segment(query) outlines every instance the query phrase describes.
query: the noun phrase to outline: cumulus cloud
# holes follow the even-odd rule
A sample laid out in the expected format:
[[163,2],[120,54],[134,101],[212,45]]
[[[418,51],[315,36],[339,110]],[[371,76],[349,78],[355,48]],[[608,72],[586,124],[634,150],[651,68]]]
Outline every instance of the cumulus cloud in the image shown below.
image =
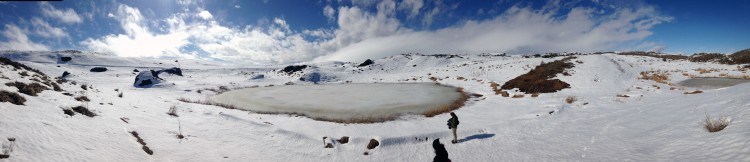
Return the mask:
[[405,10],[409,12],[408,16],[406,17],[409,19],[413,19],[419,14],[420,10],[424,5],[424,1],[422,0],[405,0],[403,1],[402,1],[400,7],[399,5],[399,9]]
[[43,20],[39,18],[33,18],[31,21],[32,25],[36,28],[36,34],[43,37],[50,38],[60,38],[69,37],[69,34],[66,32],[61,28],[56,27],[52,27],[50,24]]
[[[448,6],[432,5],[429,9],[420,1],[407,0],[398,2],[393,0],[373,1],[352,1],[353,6],[338,6],[337,9],[329,5],[322,8],[325,17],[335,20],[335,27],[328,28],[293,30],[284,18],[274,18],[269,21],[255,25],[237,26],[225,26],[218,22],[210,12],[199,8],[185,10],[165,20],[156,20],[143,17],[138,9],[125,5],[120,5],[117,12],[111,16],[118,20],[124,33],[108,35],[100,38],[90,38],[80,43],[92,50],[113,52],[121,56],[162,56],[195,57],[197,52],[203,57],[216,58],[239,63],[258,64],[280,64],[310,61],[349,61],[358,62],[367,59],[375,59],[397,54],[414,52],[423,53],[476,53],[497,52],[520,53],[555,52],[585,52],[607,50],[640,41],[652,34],[651,27],[671,20],[671,17],[661,15],[651,6],[644,6],[614,9],[610,12],[601,12],[598,8],[578,7],[561,10],[561,6],[556,3],[550,3],[541,8],[514,6],[501,13],[496,13],[491,18],[479,20],[465,20],[460,23],[437,29],[417,30],[406,27],[398,17],[410,16],[428,26],[443,12],[449,11],[457,5]],[[157,22],[167,22],[167,30],[150,30],[148,25]],[[658,44],[647,44],[642,48],[658,50]]]
[[213,15],[208,11],[204,10],[200,12],[199,11],[198,16],[205,20],[208,20],[213,18]]
[[327,21],[332,22],[336,20],[335,13],[335,9],[329,5],[326,5],[323,10],[323,11],[324,16],[329,20]]
[[13,24],[5,24],[5,30],[2,32],[2,36],[8,40],[4,42],[0,42],[0,50],[16,50],[35,51],[39,51],[50,50],[47,46],[30,41],[27,35],[27,31],[25,31]]
[[76,13],[76,11],[71,8],[65,9],[58,9],[46,2],[42,2],[40,3],[41,11],[45,17],[48,17],[53,18],[65,23],[70,24],[80,23],[84,20]]
[[181,56],[179,49],[187,44],[188,34],[182,31],[179,31],[173,28],[166,34],[155,34],[150,31],[143,17],[138,9],[125,5],[120,5],[115,15],[126,34],[111,34],[99,39],[88,38],[81,43],[91,50],[98,51],[105,51],[112,52],[121,56],[132,57],[174,56]]
[[588,8],[574,8],[560,17],[555,17],[556,10],[536,10],[529,7],[512,7],[500,15],[492,19],[484,21],[468,21],[462,24],[433,31],[416,31],[390,35],[364,40],[342,48],[330,55],[319,57],[316,61],[342,60],[347,61],[359,61],[369,58],[378,58],[406,52],[435,53],[472,53],[495,52],[514,52],[518,53],[527,52],[557,52],[566,51],[585,52],[611,49],[624,42],[641,40],[653,33],[649,29],[655,25],[671,20],[671,17],[658,15],[653,7],[644,6],[636,9],[623,8],[617,10],[611,14],[599,17],[594,16],[594,9]]

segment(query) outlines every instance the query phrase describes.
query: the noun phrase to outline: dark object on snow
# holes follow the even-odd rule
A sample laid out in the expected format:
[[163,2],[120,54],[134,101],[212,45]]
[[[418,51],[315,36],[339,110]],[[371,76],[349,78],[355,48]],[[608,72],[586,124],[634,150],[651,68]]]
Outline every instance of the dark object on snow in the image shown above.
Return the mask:
[[450,115],[452,116],[447,122],[447,126],[448,124],[449,129],[456,128],[457,128],[457,124],[458,126],[460,122],[459,123],[458,117],[454,114],[456,113],[451,112]]
[[96,114],[90,111],[90,110],[83,106],[78,106],[70,108],[74,111],[86,116],[91,117],[97,116]]
[[17,93],[3,90],[0,90],[0,102],[9,102],[16,105],[24,105],[24,103],[26,100],[25,98]]
[[103,72],[107,71],[107,68],[105,67],[95,67],[91,69],[90,68],[90,72]]
[[439,142],[439,139],[435,139],[433,142],[432,146],[434,149],[436,154],[433,160],[433,162],[448,162],[452,161],[447,157],[449,156],[446,149],[445,149],[444,145]]
[[345,144],[349,142],[349,137],[348,136],[344,136],[342,137],[338,140],[337,141],[342,144]]
[[68,109],[63,109],[64,114],[71,116],[74,116],[74,112],[72,110]]
[[254,76],[250,79],[255,80],[263,79],[266,77],[262,74]]
[[327,143],[324,148],[333,148],[333,147],[332,143]]
[[28,84],[21,82],[15,81],[17,82],[10,82],[5,84],[6,86],[10,86],[15,87],[18,89],[18,92],[32,96],[37,96],[38,93],[40,93],[45,90],[48,90],[48,88],[38,83],[34,83]]
[[134,69],[133,72],[139,72],[139,70],[138,69]]
[[64,56],[60,58],[62,60],[60,61],[67,62],[72,60],[72,57],[70,57]]
[[368,59],[362,63],[357,66],[360,67],[361,67],[370,65],[374,63],[372,60]]
[[184,76],[182,74],[182,72],[180,68],[172,67],[174,68],[164,69],[157,72],[160,73],[165,72],[167,73],[176,75],[180,76]]
[[70,73],[66,71],[64,71],[61,77],[62,78],[66,77],[66,76],[70,75]]
[[379,142],[377,140],[373,139],[371,139],[368,144],[367,147],[369,149],[373,149],[377,147],[378,145],[379,147]]
[[291,74],[295,72],[300,71],[308,67],[308,65],[288,65],[290,66],[286,66],[283,70],[282,68],[282,72],[284,72],[288,74]]
[[138,86],[144,86],[148,85],[153,84],[151,80],[149,79],[150,80],[146,80],[142,81],[139,85],[138,83]]

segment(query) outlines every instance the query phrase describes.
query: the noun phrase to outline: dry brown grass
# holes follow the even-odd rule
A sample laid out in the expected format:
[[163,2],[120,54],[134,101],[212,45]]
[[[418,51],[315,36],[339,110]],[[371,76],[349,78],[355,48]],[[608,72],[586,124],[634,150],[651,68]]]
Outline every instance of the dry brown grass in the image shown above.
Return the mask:
[[22,96],[15,92],[6,91],[4,90],[0,90],[0,102],[9,102],[16,105],[24,105],[24,102],[26,102],[26,99]]
[[566,88],[570,88],[570,85],[558,79],[552,79],[558,74],[562,74],[567,69],[574,67],[574,64],[569,62],[571,60],[576,58],[574,57],[568,57],[563,59],[547,63],[543,63],[533,69],[527,73],[510,80],[501,86],[501,89],[509,89],[518,88],[520,92],[531,93],[549,93],[556,92],[562,89]]
[[707,114],[706,117],[704,124],[704,128],[709,132],[713,133],[714,132],[718,132],[722,130],[728,126],[731,122],[731,119],[727,118],[729,117],[722,116],[717,119],[713,119],[712,117]]
[[565,100],[566,103],[571,104],[576,101],[577,101],[577,97],[575,96],[568,96]]
[[153,155],[153,151],[147,146],[146,145],[146,144],[142,138],[141,138],[137,132],[133,131],[129,132],[135,137],[138,143],[142,145],[142,149],[145,150],[143,151],[150,155]]
[[690,92],[684,92],[684,94],[696,94],[703,93],[703,91],[697,90]]
[[464,106],[465,102],[470,98],[470,94],[463,91],[463,88],[456,88],[456,92],[460,93],[459,94],[459,97],[451,103],[446,105],[441,105],[433,109],[427,111],[422,114],[427,117],[432,117],[443,113],[450,112]]
[[531,97],[538,97],[539,95],[539,93],[533,93],[532,92]]
[[91,117],[97,116],[97,114],[96,114],[88,109],[88,108],[82,105],[80,106],[72,107],[71,109],[74,111],[86,116]]
[[178,115],[177,114],[177,107],[174,105],[170,106],[170,107],[167,113],[165,113],[171,116],[178,117],[180,116]]
[[629,95],[619,94],[617,94],[616,97],[621,97],[625,98],[630,97]]
[[640,76],[639,79],[650,80],[652,80],[658,83],[667,84],[668,84],[669,76],[668,76],[669,74],[665,72],[655,71],[647,71],[643,72],[640,72]]
[[18,92],[32,96],[37,96],[37,94],[45,90],[48,90],[48,88],[38,83],[34,83],[28,84],[21,82],[15,81],[17,82],[9,82],[4,85],[16,87],[18,90]]
[[515,94],[510,98],[522,98],[526,95],[523,94]]

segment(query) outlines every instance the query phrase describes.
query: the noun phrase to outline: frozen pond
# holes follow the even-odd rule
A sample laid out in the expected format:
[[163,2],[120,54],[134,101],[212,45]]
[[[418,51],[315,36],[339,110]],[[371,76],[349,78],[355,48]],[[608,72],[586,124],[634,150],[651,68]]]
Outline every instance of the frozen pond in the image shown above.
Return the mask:
[[372,84],[340,84],[306,85],[279,86],[241,89],[229,91],[209,98],[213,102],[233,105],[237,108],[262,113],[300,114],[314,119],[338,122],[352,122],[356,123],[367,122],[380,122],[394,119],[401,115],[410,114],[422,114],[428,111],[444,108],[448,105],[453,105],[460,100],[466,101],[464,92],[458,92],[458,88],[428,83],[376,83]]
[[706,88],[720,88],[732,86],[744,83],[750,82],[750,80],[740,79],[718,78],[692,78],[678,83],[678,85],[689,87]]

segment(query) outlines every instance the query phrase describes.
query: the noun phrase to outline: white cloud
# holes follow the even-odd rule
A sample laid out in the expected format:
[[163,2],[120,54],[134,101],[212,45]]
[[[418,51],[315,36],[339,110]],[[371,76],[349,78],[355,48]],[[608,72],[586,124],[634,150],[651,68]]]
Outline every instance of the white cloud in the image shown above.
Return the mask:
[[120,56],[131,57],[143,57],[166,56],[180,56],[179,48],[187,44],[188,34],[182,31],[171,29],[173,31],[166,34],[155,34],[151,33],[146,25],[147,23],[138,9],[125,5],[120,5],[115,15],[126,34],[108,35],[99,39],[90,38],[80,43],[85,46],[94,51],[105,51],[112,52]]
[[19,50],[38,51],[42,51],[49,50],[49,48],[42,44],[38,44],[30,41],[27,35],[27,32],[23,30],[17,26],[12,24],[5,24],[5,29],[1,34],[8,40],[5,42],[0,42],[0,50]]
[[[654,25],[669,21],[670,17],[660,15],[652,6],[642,6],[636,9],[626,8],[617,9],[607,13],[600,13],[598,9],[581,7],[558,11],[559,6],[549,6],[538,9],[527,7],[513,7],[489,19],[477,20],[466,20],[461,23],[439,29],[427,30],[414,30],[402,25],[398,14],[405,13],[411,15],[415,8],[421,12],[416,16],[422,16],[424,25],[432,24],[439,14],[452,10],[450,6],[427,9],[423,7],[409,6],[407,12],[402,7],[406,2],[398,3],[392,0],[383,0],[369,5],[374,5],[375,10],[369,10],[359,6],[340,6],[337,10],[328,5],[322,8],[325,16],[336,19],[336,26],[331,28],[307,29],[295,32],[283,18],[274,18],[258,25],[236,26],[223,26],[214,19],[200,15],[204,10],[199,8],[187,9],[165,20],[158,20],[143,17],[138,9],[121,4],[115,16],[125,33],[108,35],[101,38],[91,38],[80,43],[91,50],[110,51],[122,56],[195,56],[197,52],[206,57],[215,58],[241,63],[262,64],[277,64],[310,61],[349,61],[358,62],[367,59],[375,59],[397,54],[413,52],[426,53],[473,53],[496,52],[521,53],[542,52],[583,52],[615,49],[627,43],[638,42],[649,36]],[[164,21],[168,24],[166,30],[151,31],[146,25]],[[188,46],[197,51],[185,51],[184,47]],[[657,50],[657,44],[645,48]],[[196,17],[195,11],[201,11]],[[354,3],[371,3],[359,1]]]
[[66,9],[62,10],[59,10],[50,4],[46,2],[41,2],[40,5],[43,15],[47,17],[54,18],[60,21],[68,24],[81,23],[83,19],[76,13],[76,11],[71,8]]
[[199,11],[198,16],[205,20],[208,20],[213,18],[213,15],[208,11],[204,10],[200,12]]
[[409,11],[409,16],[408,14],[407,19],[414,19],[419,14],[420,10],[424,5],[424,1],[422,0],[404,0],[405,1],[402,1],[400,7],[399,5],[399,9]]
[[336,20],[336,12],[334,8],[329,5],[326,5],[323,10],[323,11],[324,16],[329,20],[327,21],[332,22]]
[[239,5],[234,5],[234,7],[238,9],[242,7]]
[[52,38],[60,38],[69,37],[69,34],[66,32],[61,28],[53,27],[50,25],[45,21],[39,18],[33,18],[31,22],[32,22],[32,24],[36,29],[36,34],[43,37]]
[[466,23],[434,31],[417,31],[385,36],[369,39],[344,47],[332,54],[316,59],[316,61],[328,61],[332,60],[347,61],[359,61],[370,58],[379,58],[397,54],[410,52],[431,53],[471,53],[494,52],[554,52],[569,51],[584,52],[611,49],[624,42],[641,40],[652,34],[649,29],[654,25],[671,20],[671,18],[658,15],[653,7],[644,6],[637,9],[619,9],[610,15],[595,17],[592,9],[584,8],[574,8],[563,17],[559,18],[554,17],[555,12],[526,8],[512,7],[504,13],[492,19],[484,21],[467,21]]

